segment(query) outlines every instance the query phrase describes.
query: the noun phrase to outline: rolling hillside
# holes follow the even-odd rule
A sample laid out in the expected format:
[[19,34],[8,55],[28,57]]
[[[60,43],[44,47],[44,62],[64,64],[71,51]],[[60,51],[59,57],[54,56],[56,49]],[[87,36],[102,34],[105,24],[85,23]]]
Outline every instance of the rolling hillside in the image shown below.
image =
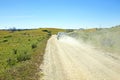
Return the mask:
[[62,29],[58,29],[50,28],[49,29],[45,28],[40,28],[42,29],[25,30],[14,31],[0,30],[0,80],[36,80],[40,77],[39,74],[37,74],[40,70],[39,71],[39,67],[43,59],[44,52],[46,45],[46,43],[49,38],[52,34],[56,34],[59,31],[63,31]]

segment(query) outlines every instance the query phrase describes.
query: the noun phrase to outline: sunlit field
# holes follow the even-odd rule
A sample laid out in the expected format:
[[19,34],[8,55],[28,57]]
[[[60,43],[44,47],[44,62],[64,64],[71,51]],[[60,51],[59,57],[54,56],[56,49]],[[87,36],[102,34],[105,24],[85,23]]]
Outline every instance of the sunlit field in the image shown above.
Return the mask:
[[17,30],[13,31],[9,30],[0,30],[0,80],[36,80],[41,76],[37,73],[40,71],[39,67],[43,59],[44,52],[46,45],[47,41],[52,34],[55,34],[60,31],[64,31],[62,29],[58,29],[50,28],[48,29],[44,28],[42,29],[24,30]]

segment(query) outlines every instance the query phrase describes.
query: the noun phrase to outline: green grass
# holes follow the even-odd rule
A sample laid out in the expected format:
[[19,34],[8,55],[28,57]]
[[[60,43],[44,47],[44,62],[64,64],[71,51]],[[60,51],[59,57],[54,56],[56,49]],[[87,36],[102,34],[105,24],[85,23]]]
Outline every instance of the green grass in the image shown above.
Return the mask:
[[[40,71],[39,68],[40,64],[42,63],[44,52],[46,45],[47,41],[52,34],[55,34],[60,31],[65,31],[61,29],[48,28],[50,29],[44,28],[42,29],[29,30],[17,31],[13,32],[9,31],[0,30],[0,80],[36,80],[40,77],[39,74],[36,74]],[[46,30],[50,32],[45,32],[42,30]]]
[[120,35],[119,37],[120,33],[120,26],[116,26],[118,27],[107,28],[97,29],[90,29],[78,31],[76,31],[68,34],[73,37],[74,37],[79,40],[81,40],[87,43],[91,44],[95,46],[99,49],[113,53],[120,53],[120,40],[119,42],[120,38]]

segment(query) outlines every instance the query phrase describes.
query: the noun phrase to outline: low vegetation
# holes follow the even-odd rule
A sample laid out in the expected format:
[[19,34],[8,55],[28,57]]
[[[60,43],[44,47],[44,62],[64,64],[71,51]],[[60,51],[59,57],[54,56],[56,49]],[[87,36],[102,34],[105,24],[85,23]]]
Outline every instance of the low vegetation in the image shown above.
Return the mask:
[[120,26],[114,26],[116,27],[108,28],[97,28],[91,29],[81,30],[77,30],[68,34],[73,37],[74,37],[79,40],[81,40],[87,43],[91,44],[95,46],[99,49],[99,48],[106,51],[114,53],[120,53],[120,40],[119,42],[120,38],[120,35],[119,37],[120,33]]
[[48,28],[50,29],[42,28],[44,29],[27,30],[17,30],[14,28],[15,29],[7,30],[0,30],[0,80],[39,80],[37,79],[41,76],[37,73],[40,71],[39,67],[42,62],[45,48],[46,46],[47,41],[52,34],[55,34],[60,31],[64,31],[60,29]]

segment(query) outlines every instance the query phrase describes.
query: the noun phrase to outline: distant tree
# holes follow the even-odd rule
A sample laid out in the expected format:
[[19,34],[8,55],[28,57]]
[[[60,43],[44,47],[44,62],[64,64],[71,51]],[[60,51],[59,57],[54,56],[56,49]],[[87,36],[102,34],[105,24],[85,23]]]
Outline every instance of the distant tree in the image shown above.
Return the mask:
[[13,32],[17,30],[14,26],[13,28],[10,28],[9,31]]

